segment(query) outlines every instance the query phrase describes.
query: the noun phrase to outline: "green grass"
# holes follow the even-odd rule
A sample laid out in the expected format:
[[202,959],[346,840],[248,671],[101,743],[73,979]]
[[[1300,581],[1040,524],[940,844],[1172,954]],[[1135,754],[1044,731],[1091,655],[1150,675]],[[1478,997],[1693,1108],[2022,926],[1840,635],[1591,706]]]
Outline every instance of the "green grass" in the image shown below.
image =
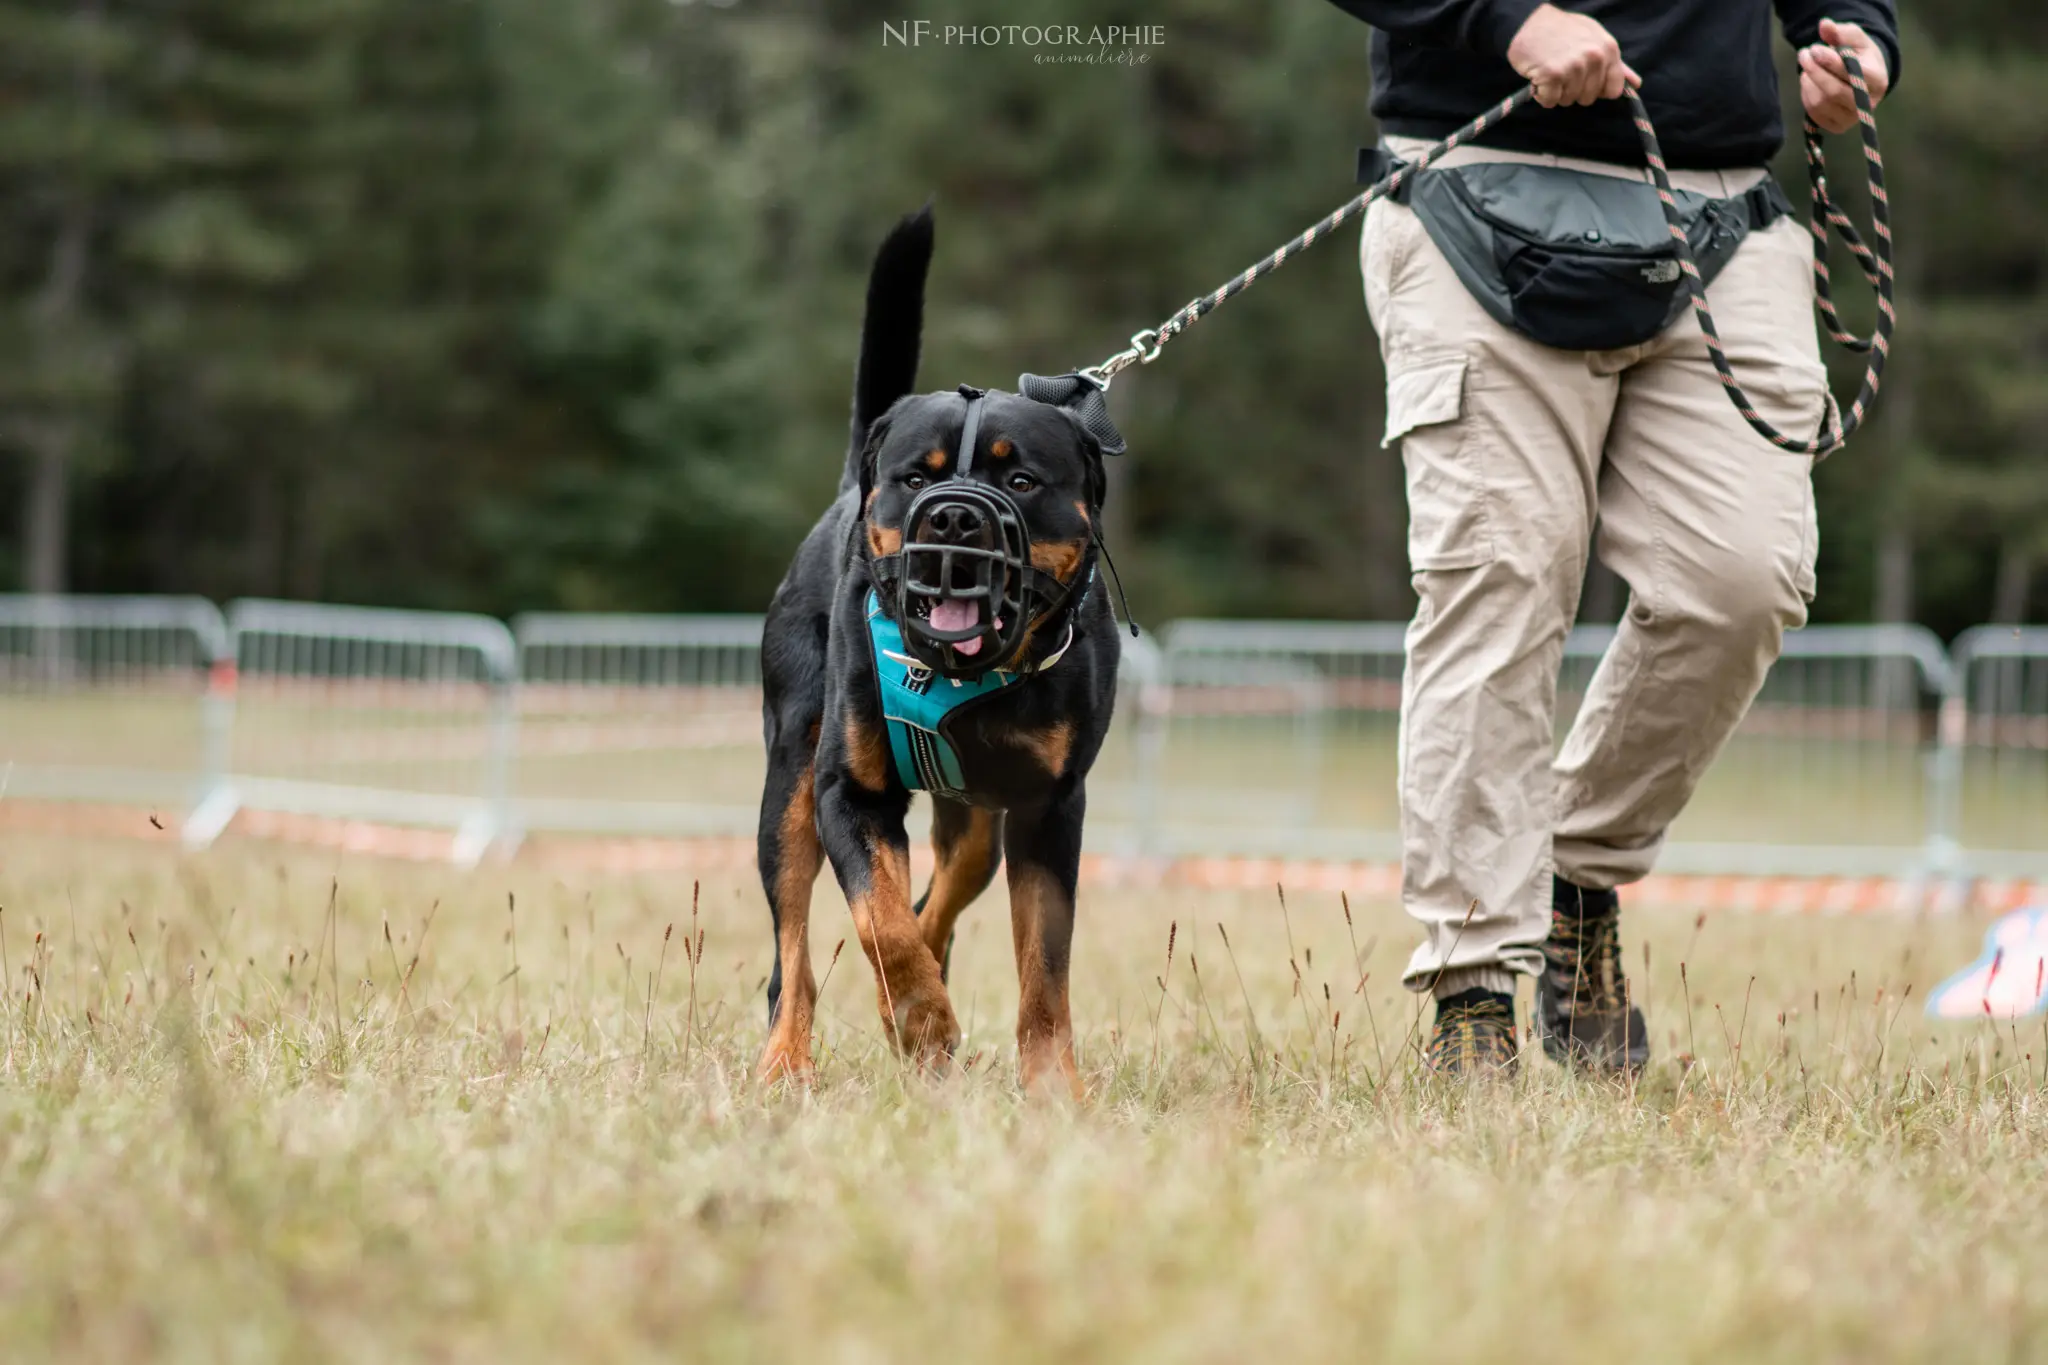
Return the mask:
[[[968,914],[954,959],[964,1065],[944,1081],[907,1074],[881,1046],[867,964],[849,944],[825,985],[815,1091],[762,1093],[750,1080],[770,938],[756,887],[707,881],[694,921],[687,879],[551,878],[522,864],[472,873],[230,846],[190,860],[156,848],[0,841],[0,928],[9,988],[0,1011],[0,1357],[10,1361],[1263,1360],[2013,1360],[2048,1354],[2048,1099],[2040,1028],[1928,1026],[1918,1009],[1928,985],[1975,953],[1981,921],[1798,919],[1630,911],[1624,937],[1658,1056],[1637,1086],[1581,1082],[1532,1057],[1512,1086],[1461,1094],[1416,1074],[1416,1003],[1394,985],[1412,933],[1394,909],[1273,895],[1084,892],[1072,990],[1089,1103],[1077,1109],[1025,1104],[1012,1083],[1015,983],[1001,889]],[[821,972],[848,922],[827,880],[813,922]]]

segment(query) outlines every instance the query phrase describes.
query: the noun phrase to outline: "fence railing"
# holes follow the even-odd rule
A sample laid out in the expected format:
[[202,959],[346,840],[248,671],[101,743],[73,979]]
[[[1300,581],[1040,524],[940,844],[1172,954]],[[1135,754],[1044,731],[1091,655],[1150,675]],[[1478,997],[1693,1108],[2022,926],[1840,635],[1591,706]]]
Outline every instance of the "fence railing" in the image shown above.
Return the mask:
[[754,827],[763,777],[760,653],[762,618],[755,616],[690,616],[527,614],[514,620],[520,672],[519,731],[514,787],[520,823],[525,830],[684,834],[739,833]]
[[[526,614],[513,621],[521,674],[513,807],[520,831],[690,835],[751,833],[756,827],[764,766],[761,723],[760,616]],[[1091,814],[1101,838],[1116,830],[1116,848],[1136,849],[1140,803],[1135,728],[1146,683],[1157,677],[1157,650],[1147,640],[1125,641],[1123,719],[1111,732],[1091,780]]]
[[161,808],[175,817],[204,803],[224,768],[229,716],[219,688],[230,653],[228,629],[218,608],[202,598],[80,596],[0,596],[0,797],[137,803]]
[[201,842],[238,806],[307,815],[454,828],[456,859],[473,862],[512,828],[509,777],[515,740],[517,659],[511,632],[499,621],[482,616],[245,600],[231,604],[227,617],[237,671],[231,741],[218,809],[191,832]]
[[1959,636],[1952,651],[1957,689],[1946,717],[1944,754],[1952,770],[1948,826],[1969,865],[1993,875],[2048,876],[2048,629],[1984,625]]
[[[1169,857],[1222,847],[1259,855],[1392,861],[1400,856],[1396,772],[1404,627],[1388,624],[1186,621],[1165,632],[1161,797],[1148,848]],[[1929,868],[1949,847],[1933,819],[1943,808],[1933,742],[1937,705],[1953,686],[1950,665],[1937,637],[1915,626],[1815,627],[1791,634],[1756,703],[1677,825],[1660,867],[1747,874],[1904,874]],[[1613,632],[1605,627],[1573,630],[1565,647],[1560,676],[1559,734],[1567,728]],[[2034,807],[2048,824],[2048,802]]]
[[[236,601],[224,615],[203,599],[0,597],[0,796],[151,804],[182,815],[189,843],[209,842],[242,808],[447,829],[463,861],[536,832],[739,836],[754,829],[761,777],[759,617],[531,614],[507,626],[489,617],[264,601]],[[2033,875],[2048,873],[2048,630],[1981,627],[1950,649],[1919,627],[1814,627],[1792,634],[1749,715],[1678,824],[1661,867],[1736,874]],[[1156,858],[1203,854],[1391,860],[1399,856],[1395,769],[1404,627],[1390,624],[1186,621],[1126,645],[1117,718],[1091,781],[1090,844],[1103,852]],[[1612,634],[1582,627],[1567,642],[1560,677],[1560,736]]]

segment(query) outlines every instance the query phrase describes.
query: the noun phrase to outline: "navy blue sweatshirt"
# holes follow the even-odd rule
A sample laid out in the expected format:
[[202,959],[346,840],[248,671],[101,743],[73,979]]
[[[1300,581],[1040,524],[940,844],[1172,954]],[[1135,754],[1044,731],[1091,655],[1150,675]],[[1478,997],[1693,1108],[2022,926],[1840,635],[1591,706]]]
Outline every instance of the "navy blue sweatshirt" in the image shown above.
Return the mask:
[[[1780,148],[1784,133],[1771,39],[1772,9],[1795,47],[1816,43],[1821,18],[1859,24],[1882,46],[1894,85],[1899,77],[1899,53],[1894,0],[1552,0],[1558,7],[1595,18],[1616,38],[1624,60],[1643,78],[1642,94],[1669,165],[1709,170],[1763,164]],[[1372,27],[1373,112],[1384,132],[1433,139],[1446,135],[1526,84],[1506,61],[1507,46],[1541,0],[1331,0]],[[1623,101],[1547,110],[1528,105],[1480,140],[1489,146],[1639,165],[1642,148]]]

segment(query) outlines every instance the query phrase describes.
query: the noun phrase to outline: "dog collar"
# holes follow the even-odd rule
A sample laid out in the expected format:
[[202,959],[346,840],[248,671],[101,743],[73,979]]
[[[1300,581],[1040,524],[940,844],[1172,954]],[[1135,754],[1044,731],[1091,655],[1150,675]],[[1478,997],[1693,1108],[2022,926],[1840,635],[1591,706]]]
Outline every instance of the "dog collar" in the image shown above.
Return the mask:
[[[1075,632],[1074,625],[1070,619],[1061,645],[1038,664],[1026,669],[996,669],[993,673],[1011,676],[1034,676],[1048,671],[1062,659],[1073,643]],[[929,671],[923,663],[911,655],[893,650],[882,650],[878,644],[878,654],[911,669]],[[948,679],[956,687],[962,685],[962,680]]]

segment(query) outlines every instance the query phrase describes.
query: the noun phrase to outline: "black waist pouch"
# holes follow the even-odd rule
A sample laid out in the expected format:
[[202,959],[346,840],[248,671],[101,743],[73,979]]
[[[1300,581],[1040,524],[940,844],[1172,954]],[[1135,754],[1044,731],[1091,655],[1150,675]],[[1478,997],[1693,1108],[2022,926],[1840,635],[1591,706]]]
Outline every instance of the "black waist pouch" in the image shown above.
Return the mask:
[[[1678,319],[1689,303],[1677,249],[1654,187],[1638,180],[1516,162],[1425,169],[1407,181],[1396,199],[1409,205],[1474,298],[1496,319],[1540,343],[1568,350],[1611,350],[1643,344]],[[1776,180],[1768,177],[1745,194],[1720,199],[1676,190],[1678,211],[1703,280],[1710,283],[1750,231],[1762,229],[1792,210]],[[1378,180],[1394,163],[1370,148],[1360,158],[1360,181]]]

